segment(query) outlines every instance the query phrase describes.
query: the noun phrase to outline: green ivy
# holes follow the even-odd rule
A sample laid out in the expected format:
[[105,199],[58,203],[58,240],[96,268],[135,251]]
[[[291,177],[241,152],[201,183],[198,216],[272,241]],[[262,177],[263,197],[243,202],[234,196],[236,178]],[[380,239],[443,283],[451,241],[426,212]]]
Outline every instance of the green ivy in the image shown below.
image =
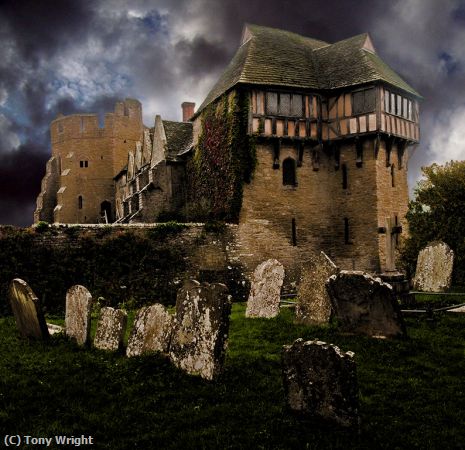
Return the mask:
[[206,221],[220,220],[230,222],[237,222],[242,204],[243,184],[251,181],[256,162],[255,157],[255,145],[253,137],[248,134],[249,97],[247,92],[239,90],[225,95],[202,112],[200,136],[192,160],[188,162],[187,170],[189,187],[188,212],[189,220]]

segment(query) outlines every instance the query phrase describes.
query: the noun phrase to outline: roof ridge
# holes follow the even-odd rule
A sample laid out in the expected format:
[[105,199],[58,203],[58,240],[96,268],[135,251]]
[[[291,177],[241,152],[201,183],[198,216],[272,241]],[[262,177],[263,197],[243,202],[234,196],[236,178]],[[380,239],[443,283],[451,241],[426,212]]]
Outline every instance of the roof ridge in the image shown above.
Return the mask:
[[[370,35],[369,34],[368,32],[364,32],[354,36],[337,41],[333,43],[327,43],[329,44],[315,49],[312,51],[317,52],[324,49],[328,49],[330,47],[336,46],[349,43],[351,41],[356,41],[357,39],[361,39],[363,36],[366,40],[366,37]],[[360,47],[361,50],[364,47]],[[364,42],[363,40],[362,45]]]
[[192,125],[192,123],[190,122],[180,121],[176,121],[172,120],[162,119],[163,124],[164,123],[168,122],[170,123],[181,124]]

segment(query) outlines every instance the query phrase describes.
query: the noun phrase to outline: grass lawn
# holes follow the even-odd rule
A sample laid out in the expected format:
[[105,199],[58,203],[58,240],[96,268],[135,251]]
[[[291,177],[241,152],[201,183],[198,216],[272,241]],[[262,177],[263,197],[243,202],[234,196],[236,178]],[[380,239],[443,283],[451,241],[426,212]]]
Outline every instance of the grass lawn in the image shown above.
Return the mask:
[[[332,327],[320,328],[293,325],[293,311],[284,308],[276,319],[244,319],[245,304],[234,304],[232,313],[229,345],[224,374],[214,383],[186,375],[171,366],[167,360],[156,355],[128,359],[121,355],[79,348],[61,336],[55,336],[48,342],[29,342],[19,339],[12,316],[0,319],[0,429],[3,433],[43,437],[92,435],[97,448],[120,449],[134,448],[153,449],[178,448],[308,448],[312,449],[331,448],[406,448],[465,448],[465,314],[442,314],[435,325],[422,318],[407,318],[409,338],[405,340],[377,340],[363,337],[341,336]],[[342,350],[355,351],[360,391],[361,430],[359,434],[330,425],[300,420],[286,410],[281,379],[280,353],[282,345],[292,343],[298,336],[306,339],[317,338],[339,345]]]

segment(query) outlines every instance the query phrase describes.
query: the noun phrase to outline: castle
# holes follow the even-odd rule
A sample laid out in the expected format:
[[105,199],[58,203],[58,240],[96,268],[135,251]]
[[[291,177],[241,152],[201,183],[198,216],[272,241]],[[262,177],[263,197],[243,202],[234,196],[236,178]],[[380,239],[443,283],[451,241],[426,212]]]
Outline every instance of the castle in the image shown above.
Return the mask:
[[48,162],[33,220],[61,223],[95,223],[99,222],[144,223],[175,219],[185,221],[222,220],[237,223],[236,240],[243,250],[243,259],[250,267],[266,258],[275,257],[291,269],[310,254],[323,249],[340,267],[380,273],[395,270],[394,254],[400,232],[406,229],[405,216],[408,205],[407,169],[409,147],[419,142],[419,94],[379,58],[368,34],[364,34],[332,44],[276,29],[253,25],[245,25],[239,50],[196,112],[194,103],[183,103],[183,122],[166,121],[157,115],[152,129],[143,126],[140,102],[129,99],[117,104],[114,113],[105,115],[105,127],[99,128],[96,115],[60,116],[51,123],[52,157]]

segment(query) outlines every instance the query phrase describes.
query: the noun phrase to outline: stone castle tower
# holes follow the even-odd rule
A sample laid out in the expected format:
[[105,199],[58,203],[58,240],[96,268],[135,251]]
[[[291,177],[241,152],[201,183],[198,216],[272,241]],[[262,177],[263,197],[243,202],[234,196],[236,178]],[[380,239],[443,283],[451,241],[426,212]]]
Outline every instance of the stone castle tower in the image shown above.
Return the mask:
[[52,155],[47,163],[46,174],[42,182],[41,192],[37,199],[37,206],[34,216],[34,223],[43,220],[48,222],[65,223],[85,223],[112,222],[115,216],[115,206],[114,177],[126,163],[128,152],[134,148],[137,141],[141,140],[143,134],[142,109],[140,102],[131,98],[116,104],[114,112],[105,114],[104,127],[100,129],[97,114],[78,114],[67,116],[60,116],[52,122],[50,127]]

